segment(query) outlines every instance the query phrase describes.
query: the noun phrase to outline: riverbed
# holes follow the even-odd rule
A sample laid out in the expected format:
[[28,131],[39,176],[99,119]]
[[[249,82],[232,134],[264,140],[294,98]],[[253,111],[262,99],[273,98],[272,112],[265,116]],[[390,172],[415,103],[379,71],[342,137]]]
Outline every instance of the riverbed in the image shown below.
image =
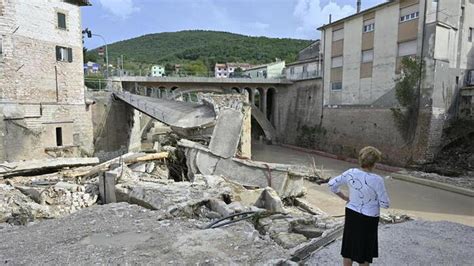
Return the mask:
[[[445,220],[464,224],[474,226],[474,198],[443,190],[390,178],[394,173],[376,170],[376,173],[386,178],[385,183],[391,202],[391,208],[382,212],[407,214],[416,218],[421,218],[426,220],[439,221]],[[310,166],[315,162],[316,166],[330,176],[336,176],[348,169],[359,166],[355,164],[295,150],[275,145],[268,145],[257,143],[252,144],[253,160]],[[305,198],[311,203],[327,213],[334,216],[339,216],[344,214],[344,202],[329,191],[327,185],[318,185],[307,181],[305,184],[307,191]]]

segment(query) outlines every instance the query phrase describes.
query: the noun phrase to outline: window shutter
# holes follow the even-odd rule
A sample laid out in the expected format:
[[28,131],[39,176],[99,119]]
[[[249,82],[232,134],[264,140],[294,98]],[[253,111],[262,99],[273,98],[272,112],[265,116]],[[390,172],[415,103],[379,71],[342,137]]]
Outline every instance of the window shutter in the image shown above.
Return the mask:
[[61,47],[57,46],[56,47],[56,59],[57,61],[61,61]]
[[73,61],[72,48],[67,48],[68,54],[68,62],[72,62]]

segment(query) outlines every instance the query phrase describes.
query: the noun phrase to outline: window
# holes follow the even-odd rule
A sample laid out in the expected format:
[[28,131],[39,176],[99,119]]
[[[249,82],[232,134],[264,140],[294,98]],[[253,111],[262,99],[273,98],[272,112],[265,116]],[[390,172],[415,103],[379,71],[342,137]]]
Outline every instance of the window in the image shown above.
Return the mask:
[[343,63],[343,57],[341,56],[337,57],[333,57],[331,61],[331,68],[333,68],[342,67]]
[[331,90],[336,91],[342,90],[342,82],[332,82],[331,85]]
[[342,40],[344,37],[344,29],[341,29],[333,31],[333,33],[332,40],[335,41]]
[[374,31],[375,25],[376,24],[368,24],[370,25],[365,25],[363,31],[365,32],[363,33],[370,32]]
[[414,41],[410,41],[401,43],[399,43],[398,48],[398,56],[401,57],[405,56],[416,55],[417,49],[417,42],[415,39]]
[[62,47],[60,46],[56,46],[56,57],[57,61],[70,62],[72,62],[73,61],[72,50],[71,48]]
[[304,65],[302,71],[304,73],[308,72],[307,71],[307,65]]
[[362,55],[361,59],[362,63],[371,62],[373,61],[373,49],[369,50],[362,51]]
[[[473,41],[474,33],[474,28],[470,27],[469,29],[468,36],[468,41],[471,42]],[[1,48],[0,51],[1,53]],[[1,42],[0,44],[1,46]]]
[[363,31],[364,33],[369,32],[370,32],[374,31],[375,27],[375,19],[367,19],[369,20],[365,20],[363,24],[364,25],[363,27]]
[[66,15],[63,13],[59,12],[57,13],[58,21],[58,28],[63,29],[67,29],[66,20]]
[[56,127],[56,146],[61,147],[59,146],[63,146],[62,129],[61,127]]
[[407,7],[400,10],[400,22],[404,22],[416,19],[419,17],[418,5],[414,5]]
[[294,67],[291,67],[290,70],[290,74],[292,74],[293,75],[295,71]]

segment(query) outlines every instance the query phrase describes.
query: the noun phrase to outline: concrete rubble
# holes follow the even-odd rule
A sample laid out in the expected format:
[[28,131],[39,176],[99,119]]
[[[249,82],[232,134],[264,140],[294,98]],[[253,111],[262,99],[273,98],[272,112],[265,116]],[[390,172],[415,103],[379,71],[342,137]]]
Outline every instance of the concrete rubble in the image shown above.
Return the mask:
[[[123,202],[118,205],[111,205],[123,210],[146,213],[142,223],[156,223],[172,225],[178,233],[161,237],[174,238],[182,238],[182,244],[188,249],[181,262],[190,262],[201,248],[194,250],[189,241],[200,241],[207,251],[209,245],[214,246],[216,251],[209,251],[210,257],[221,258],[228,253],[230,257],[220,261],[261,263],[266,264],[289,263],[294,254],[314,240],[323,238],[325,233],[332,231],[342,222],[327,216],[315,208],[311,212],[294,204],[284,204],[294,202],[294,197],[303,193],[302,185],[287,184],[293,182],[302,182],[303,175],[292,176],[289,166],[266,164],[233,158],[224,158],[218,157],[196,143],[183,140],[181,142],[197,148],[186,150],[186,161],[189,165],[189,153],[193,151],[196,162],[192,180],[175,181],[167,167],[171,158],[182,149],[182,144],[178,149],[167,147],[165,152],[149,154],[137,153],[130,153],[104,163],[83,167],[68,167],[46,175],[22,177],[18,176],[0,180],[0,222],[18,225],[36,223],[35,227],[41,228],[45,223],[57,223],[53,221],[35,222],[39,220],[58,218],[69,226],[75,223],[73,218],[98,222],[99,218],[90,216],[109,208],[96,206],[108,202]],[[206,158],[214,158],[218,161],[227,160],[247,168],[248,175],[263,179],[256,182],[249,182],[253,179],[241,179],[231,174],[215,174],[218,164],[214,167]],[[130,228],[119,232],[97,232],[83,236],[74,243],[78,245],[86,243],[100,249],[105,245],[114,245],[112,240],[104,244],[99,240],[101,233],[117,239],[128,237],[135,240],[135,232]],[[266,255],[262,257],[231,257],[240,252],[244,254],[256,254],[253,247],[256,243],[266,249]],[[136,245],[155,245],[151,237],[142,238],[142,234]],[[223,243],[227,239],[235,239],[237,244],[228,251]],[[209,224],[222,221],[229,223],[224,226],[217,224],[211,229],[205,229]],[[270,184],[264,172],[272,169],[272,178]],[[106,193],[113,193],[113,201],[105,201]],[[207,164],[208,174],[201,174],[200,169]],[[241,171],[237,169],[221,169],[230,173]],[[184,252],[182,248],[167,252]],[[53,229],[55,235],[62,228]],[[233,215],[237,218],[226,218]],[[26,230],[32,230],[30,225]],[[92,207],[91,211],[85,211]]]
[[[99,164],[96,158],[77,161],[38,162],[34,164],[37,169],[48,169],[48,174],[33,176],[38,171],[29,168],[9,165],[3,168],[4,179],[0,179],[0,222],[18,225],[30,224],[25,228],[0,228],[1,237],[27,230],[28,235],[41,234],[48,224],[53,230],[49,234],[58,235],[58,239],[44,240],[49,246],[63,252],[61,241],[65,241],[64,230],[70,230],[74,236],[68,240],[70,250],[76,250],[75,257],[84,257],[81,263],[156,263],[156,257],[163,263],[188,264],[198,262],[207,263],[286,265],[301,261],[314,251],[340,235],[342,220],[330,217],[297,197],[304,195],[303,179],[318,180],[325,179],[317,170],[297,166],[253,161],[240,157],[244,116],[241,111],[243,107],[239,102],[217,98],[223,102],[231,102],[230,107],[212,104],[217,117],[210,141],[195,142],[185,139],[179,140],[175,146],[169,146],[169,142],[156,144],[153,153],[131,152]],[[18,257],[14,248],[0,254],[0,260],[16,264],[31,263],[32,259]],[[47,262],[38,250],[29,246],[25,248],[39,259],[33,263]],[[67,263],[63,256],[53,258],[56,263]],[[121,256],[120,250],[137,256]],[[36,222],[36,220],[60,218],[52,221]],[[85,250],[93,256],[85,256]],[[30,176],[20,176],[24,173]]]

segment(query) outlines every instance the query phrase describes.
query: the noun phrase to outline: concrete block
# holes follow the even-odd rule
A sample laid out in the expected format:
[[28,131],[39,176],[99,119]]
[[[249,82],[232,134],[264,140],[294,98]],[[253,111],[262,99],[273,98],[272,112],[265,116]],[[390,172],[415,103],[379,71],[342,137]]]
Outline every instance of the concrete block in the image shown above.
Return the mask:
[[283,204],[280,198],[273,188],[267,187],[261,194],[259,198],[257,200],[254,205],[257,207],[266,209],[267,210],[274,212],[284,212],[284,209]]
[[[255,187],[267,187],[269,183],[269,171],[264,168],[254,167],[240,163],[232,159],[220,159],[216,166],[215,175],[221,175],[227,177],[231,180],[241,184],[241,185]],[[271,178],[272,188],[279,192],[282,187],[288,176],[287,172],[283,171],[271,170]]]
[[300,234],[282,232],[275,235],[274,234],[273,240],[281,246],[286,249],[290,249],[295,247],[307,241],[306,237]]
[[115,180],[116,176],[114,173],[106,172],[104,174],[99,176],[99,193],[103,204],[114,203],[118,201],[116,201],[115,186]]
[[196,156],[196,164],[198,169],[201,174],[206,175],[210,175],[214,174],[219,158],[208,153],[199,150]]
[[219,116],[210,141],[209,148],[213,154],[224,158],[231,158],[236,154],[240,140],[240,136],[242,131],[243,118],[243,114],[239,111],[232,109],[224,109],[220,111]]

